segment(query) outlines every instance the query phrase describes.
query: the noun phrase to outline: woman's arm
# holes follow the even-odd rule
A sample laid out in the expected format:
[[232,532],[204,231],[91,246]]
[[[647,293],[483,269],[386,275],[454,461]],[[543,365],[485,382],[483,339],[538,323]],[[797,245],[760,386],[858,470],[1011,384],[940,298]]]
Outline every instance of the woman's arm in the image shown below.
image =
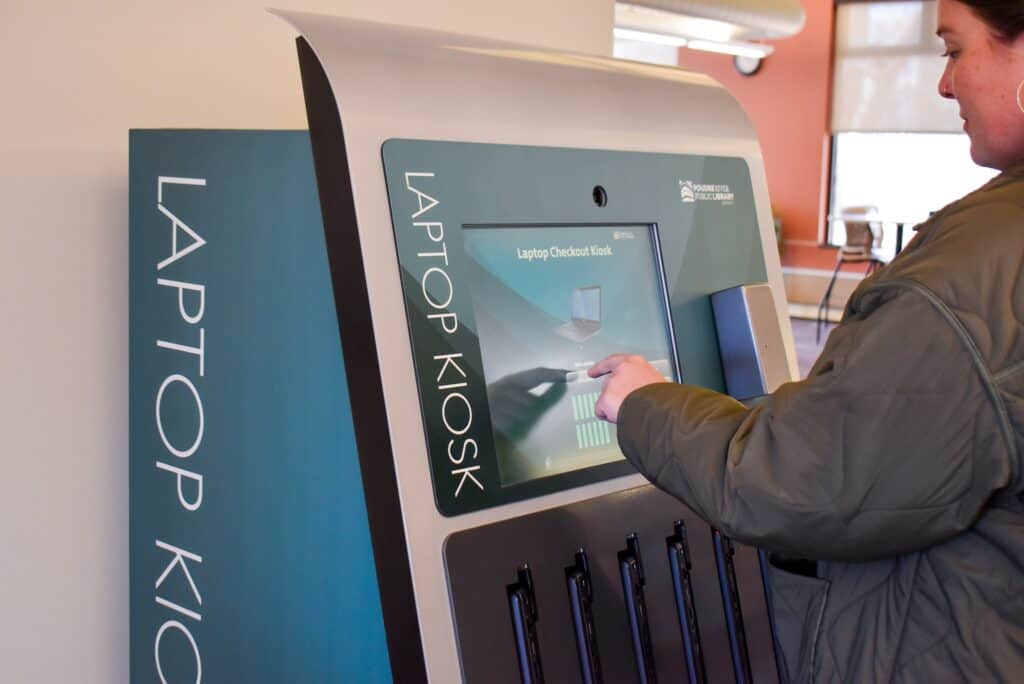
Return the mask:
[[891,291],[870,315],[845,322],[834,331],[807,381],[786,384],[752,410],[719,393],[691,386],[664,383],[647,385],[629,394],[618,409],[619,442],[628,458],[652,481],[690,506],[712,525],[738,539],[785,555],[818,559],[866,560],[907,553],[939,542],[969,528],[991,495],[1009,482],[1010,470],[1007,447],[1000,431],[996,408],[963,341],[930,301],[914,290]]

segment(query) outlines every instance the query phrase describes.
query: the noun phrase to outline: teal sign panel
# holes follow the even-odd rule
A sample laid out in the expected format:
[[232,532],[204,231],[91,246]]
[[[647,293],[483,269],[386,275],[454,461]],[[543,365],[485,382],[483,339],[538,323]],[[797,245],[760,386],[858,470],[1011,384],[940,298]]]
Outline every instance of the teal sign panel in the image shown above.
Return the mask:
[[390,682],[391,678],[384,629],[308,137],[304,131],[132,131],[130,138],[130,665],[132,682]]
[[586,368],[610,353],[642,354],[667,377],[723,391],[724,384],[710,299],[715,291],[767,280],[749,168],[740,158],[393,139],[383,145],[383,158],[437,508],[449,516],[549,493],[633,472],[618,450],[614,430],[592,415],[600,383],[586,378]]

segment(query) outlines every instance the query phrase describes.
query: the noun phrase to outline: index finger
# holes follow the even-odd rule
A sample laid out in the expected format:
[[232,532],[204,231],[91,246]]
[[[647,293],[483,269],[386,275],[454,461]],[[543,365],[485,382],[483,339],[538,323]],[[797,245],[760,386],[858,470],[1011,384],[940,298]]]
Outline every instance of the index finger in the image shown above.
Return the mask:
[[630,355],[623,353],[617,353],[609,356],[596,363],[587,370],[588,376],[592,378],[596,378],[614,371],[617,367],[627,360]]

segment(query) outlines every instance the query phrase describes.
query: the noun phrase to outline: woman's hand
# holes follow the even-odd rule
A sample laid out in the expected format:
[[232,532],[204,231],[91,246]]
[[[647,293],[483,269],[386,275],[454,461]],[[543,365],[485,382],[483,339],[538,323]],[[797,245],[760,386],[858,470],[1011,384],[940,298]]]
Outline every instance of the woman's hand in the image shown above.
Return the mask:
[[598,417],[611,423],[617,423],[619,408],[626,397],[635,390],[648,385],[669,381],[641,356],[625,354],[613,354],[588,369],[588,374],[592,379],[608,375],[601,394],[596,403],[595,412]]

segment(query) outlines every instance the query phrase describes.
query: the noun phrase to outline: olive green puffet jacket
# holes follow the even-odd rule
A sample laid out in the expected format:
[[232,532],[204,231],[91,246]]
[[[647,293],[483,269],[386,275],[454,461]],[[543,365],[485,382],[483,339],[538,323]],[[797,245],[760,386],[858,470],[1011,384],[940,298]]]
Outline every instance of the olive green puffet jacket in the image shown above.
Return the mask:
[[786,557],[817,560],[817,577],[792,574],[773,564],[770,570],[773,610],[786,671],[793,682],[1024,682],[1024,507],[1019,496],[1024,484],[1024,167],[1005,172],[984,187],[932,216],[897,260],[860,284],[807,380],[785,384],[752,410],[723,395],[692,386],[658,383],[630,393],[620,408],[618,436],[623,451],[642,473],[729,536]]

